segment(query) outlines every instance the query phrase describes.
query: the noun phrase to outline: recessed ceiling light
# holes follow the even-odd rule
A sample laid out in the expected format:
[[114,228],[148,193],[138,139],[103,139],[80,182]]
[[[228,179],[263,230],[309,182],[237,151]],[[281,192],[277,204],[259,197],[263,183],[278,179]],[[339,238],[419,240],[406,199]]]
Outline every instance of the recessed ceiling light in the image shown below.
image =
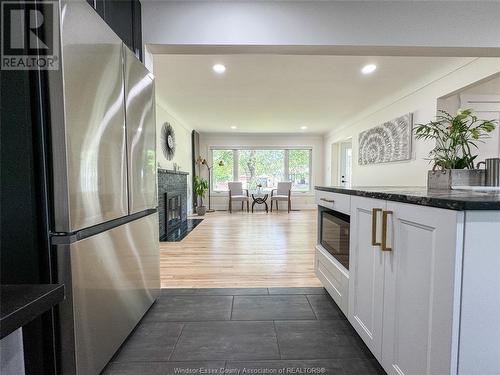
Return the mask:
[[222,64],[217,64],[213,65],[213,71],[217,73],[217,74],[221,74],[225,72],[226,71],[226,67]]
[[374,64],[367,64],[369,65],[365,65],[361,70],[362,73],[366,75],[366,74],[370,74],[374,72],[377,68],[378,67]]
[[306,126],[301,126],[300,129],[305,130],[309,128]]
[[237,129],[237,126],[234,126],[234,125],[229,128],[233,129]]

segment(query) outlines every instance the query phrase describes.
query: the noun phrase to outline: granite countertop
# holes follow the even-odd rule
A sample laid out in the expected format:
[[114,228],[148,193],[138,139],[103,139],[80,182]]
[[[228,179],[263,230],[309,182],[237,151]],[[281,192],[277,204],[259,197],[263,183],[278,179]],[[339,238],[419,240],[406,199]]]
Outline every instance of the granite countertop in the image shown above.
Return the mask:
[[52,307],[64,300],[65,296],[63,285],[53,284],[22,284],[18,285],[0,285],[0,340],[17,329],[25,325]]
[[329,186],[316,186],[315,190],[328,191],[343,194],[359,196],[413,204],[427,206],[456,210],[500,210],[500,192],[473,191],[459,190],[430,190],[425,187],[351,187]]

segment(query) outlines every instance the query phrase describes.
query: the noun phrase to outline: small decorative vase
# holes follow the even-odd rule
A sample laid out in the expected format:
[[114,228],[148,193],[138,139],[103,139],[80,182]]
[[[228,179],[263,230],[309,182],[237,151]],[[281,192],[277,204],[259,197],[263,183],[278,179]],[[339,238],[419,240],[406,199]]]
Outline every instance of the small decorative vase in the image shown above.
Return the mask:
[[200,216],[204,216],[206,213],[206,206],[198,206],[196,209],[196,211],[199,217]]

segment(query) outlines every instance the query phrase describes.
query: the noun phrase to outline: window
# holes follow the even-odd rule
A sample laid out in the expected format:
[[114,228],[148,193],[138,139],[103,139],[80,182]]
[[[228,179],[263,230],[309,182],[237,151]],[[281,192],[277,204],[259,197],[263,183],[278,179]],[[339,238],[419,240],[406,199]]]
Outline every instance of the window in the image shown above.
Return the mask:
[[242,181],[244,189],[255,190],[259,184],[265,189],[269,190],[277,186],[277,182],[282,181],[284,174],[284,150],[238,150],[238,181]]
[[228,191],[227,181],[233,181],[234,170],[234,154],[233,150],[212,150],[213,172],[213,191]]
[[297,191],[309,191],[310,187],[310,150],[289,150],[289,155],[288,159],[289,165],[288,172],[289,178],[288,180],[292,182],[292,190]]
[[259,184],[267,191],[277,187],[277,183],[281,181],[292,181],[292,191],[305,192],[310,191],[311,155],[311,149],[250,149],[227,150],[217,149],[212,149],[213,177],[212,191],[227,191],[227,181],[241,181],[244,189],[255,190]]

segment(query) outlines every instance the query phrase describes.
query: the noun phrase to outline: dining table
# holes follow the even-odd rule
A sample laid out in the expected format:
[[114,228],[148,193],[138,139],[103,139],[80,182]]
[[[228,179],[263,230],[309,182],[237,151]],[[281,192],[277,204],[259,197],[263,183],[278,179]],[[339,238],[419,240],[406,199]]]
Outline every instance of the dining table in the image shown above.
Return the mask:
[[268,209],[267,200],[269,196],[269,194],[261,191],[251,192],[252,201],[253,200],[251,208],[252,214],[254,211],[254,207],[256,204],[260,205],[264,205],[266,213],[268,213]]

